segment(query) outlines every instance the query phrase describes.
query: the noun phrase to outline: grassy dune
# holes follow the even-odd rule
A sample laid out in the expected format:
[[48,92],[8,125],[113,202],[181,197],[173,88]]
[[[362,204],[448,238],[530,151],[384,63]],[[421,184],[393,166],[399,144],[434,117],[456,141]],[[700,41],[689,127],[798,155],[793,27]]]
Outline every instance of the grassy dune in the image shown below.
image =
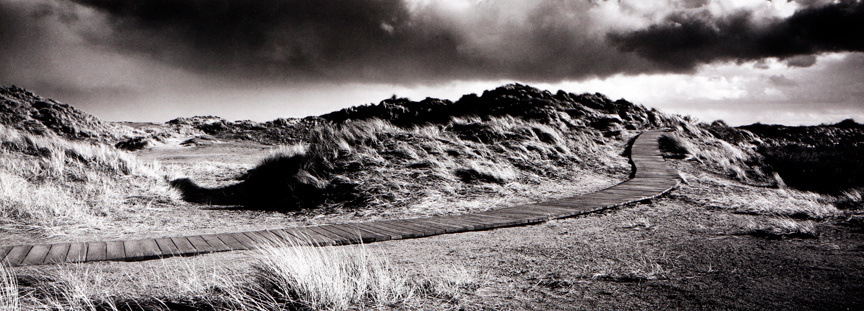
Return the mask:
[[103,144],[71,141],[58,137],[35,135],[0,125],[0,179],[0,226],[24,226],[32,229],[34,234],[52,235],[71,226],[82,226],[97,228],[104,226],[128,213],[134,213],[140,206],[150,204],[154,201],[172,202],[177,196],[165,183],[158,165],[141,162],[132,155]]
[[571,194],[582,189],[600,189],[625,177],[630,168],[620,153],[623,148],[623,141],[605,139],[595,133],[575,131],[514,117],[483,119],[475,118],[456,118],[443,125],[426,125],[407,128],[395,126],[381,119],[350,121],[340,124],[324,123],[312,128],[307,141],[293,145],[282,146],[243,176],[241,183],[217,189],[203,189],[187,182],[175,182],[188,200],[203,203],[235,204],[255,208],[282,210],[294,210],[324,205],[331,209],[366,208],[392,212],[412,205],[416,214],[433,214],[451,212],[475,198],[525,201],[545,199],[551,196]]

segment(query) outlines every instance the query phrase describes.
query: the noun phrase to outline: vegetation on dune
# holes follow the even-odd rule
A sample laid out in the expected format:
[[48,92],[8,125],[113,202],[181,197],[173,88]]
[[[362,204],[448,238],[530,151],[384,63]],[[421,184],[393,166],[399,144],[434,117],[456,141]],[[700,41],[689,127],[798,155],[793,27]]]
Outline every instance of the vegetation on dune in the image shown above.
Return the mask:
[[[487,196],[528,195],[528,187],[544,184],[554,184],[605,179],[611,182],[627,173],[626,159],[620,156],[623,136],[633,136],[627,131],[676,125],[686,121],[682,118],[663,114],[622,100],[612,101],[599,94],[578,95],[561,92],[554,94],[514,83],[485,93],[481,96],[467,95],[456,102],[432,99],[415,102],[394,97],[376,105],[359,106],[289,124],[293,126],[306,125],[301,141],[292,147],[290,153],[275,154],[243,176],[244,181],[228,187],[205,189],[186,179],[174,180],[173,185],[182,191],[187,200],[204,203],[244,205],[248,207],[288,210],[325,205],[348,207],[361,206],[400,207],[425,201],[442,201],[482,195]],[[230,124],[218,122],[225,133],[236,133]],[[189,123],[214,124],[202,119],[176,121]]]
[[52,227],[84,224],[95,227],[143,204],[147,204],[154,200],[171,201],[174,196],[171,190],[166,186],[155,165],[140,162],[132,155],[119,151],[105,144],[70,141],[57,137],[36,135],[0,125],[0,222],[0,226],[27,226],[35,229],[42,234],[49,234]]
[[55,135],[71,139],[99,140],[104,141],[116,138],[118,131],[122,131],[118,126],[102,121],[95,117],[66,104],[61,103],[41,97],[16,86],[0,87],[0,124],[34,135]]
[[864,125],[850,119],[834,124],[826,124],[815,126],[791,126],[756,124],[734,128],[724,126],[707,126],[708,130],[716,134],[718,138],[754,149],[764,157],[764,165],[780,175],[787,186],[799,189],[835,195],[864,186],[864,148]]

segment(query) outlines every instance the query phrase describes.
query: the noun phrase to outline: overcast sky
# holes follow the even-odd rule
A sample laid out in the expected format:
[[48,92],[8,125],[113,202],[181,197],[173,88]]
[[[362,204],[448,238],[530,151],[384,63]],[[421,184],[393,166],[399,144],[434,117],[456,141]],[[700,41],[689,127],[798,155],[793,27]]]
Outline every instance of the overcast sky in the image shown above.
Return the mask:
[[231,119],[270,120],[279,117],[298,117],[321,114],[344,107],[380,101],[393,95],[419,100],[428,96],[456,100],[463,94],[474,93],[517,81],[553,91],[594,92],[671,112],[693,115],[706,122],[721,119],[735,125],[754,123],[815,124],[851,118],[864,122],[864,3],[857,1],[672,0],[664,1],[624,0],[617,1],[587,0],[273,0],[0,0],[0,85],[16,85],[72,105],[108,120],[165,121],[179,116],[216,115]]

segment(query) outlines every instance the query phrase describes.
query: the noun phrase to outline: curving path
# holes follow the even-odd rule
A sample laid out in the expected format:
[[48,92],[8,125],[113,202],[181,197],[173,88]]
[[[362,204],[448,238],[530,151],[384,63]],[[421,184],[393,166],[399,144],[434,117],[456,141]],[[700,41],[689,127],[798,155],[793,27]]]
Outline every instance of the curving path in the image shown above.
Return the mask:
[[36,265],[69,262],[86,262],[112,260],[141,260],[182,255],[190,255],[213,252],[254,249],[263,244],[304,241],[308,244],[327,245],[351,244],[422,237],[443,234],[539,223],[552,219],[562,218],[589,213],[625,204],[651,199],[665,193],[678,185],[677,172],[666,165],[659,151],[657,141],[662,132],[653,131],[643,133],[635,139],[631,148],[632,178],[624,182],[597,192],[551,201],[505,208],[470,214],[338,224],[256,231],[120,241],[68,243],[29,245],[0,246],[0,261],[12,266]]

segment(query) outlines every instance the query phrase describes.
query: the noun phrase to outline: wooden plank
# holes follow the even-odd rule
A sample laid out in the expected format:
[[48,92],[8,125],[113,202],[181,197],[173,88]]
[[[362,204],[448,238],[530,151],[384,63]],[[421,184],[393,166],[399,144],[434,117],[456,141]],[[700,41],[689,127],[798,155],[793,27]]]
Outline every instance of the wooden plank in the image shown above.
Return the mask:
[[125,246],[123,241],[110,241],[106,243],[106,260],[122,260],[126,258],[125,250]]
[[274,243],[276,242],[267,237],[260,231],[247,231],[249,232],[244,232],[244,233],[257,242],[262,245],[269,245]]
[[546,211],[550,213],[550,218],[556,218],[567,217],[572,215],[577,212],[576,210],[564,207],[548,206],[544,205],[537,203],[539,204],[533,204],[526,208]]
[[171,237],[172,242],[174,243],[178,250],[177,255],[186,255],[195,254],[198,252],[195,248],[191,243],[186,237]]
[[310,227],[306,227],[306,229],[330,240],[328,245],[340,245],[347,244],[348,240],[347,239],[320,228],[319,226],[312,226]]
[[299,237],[292,234],[288,231],[283,229],[275,229],[271,230],[268,230],[275,234],[281,237],[285,242],[286,243],[290,245],[306,245],[308,241],[304,241]]
[[272,244],[273,242],[268,239],[267,238],[260,235],[259,233],[255,232],[242,232],[247,236],[254,241],[257,245],[259,247]]
[[467,217],[463,214],[464,215],[457,215],[448,217],[455,222],[459,222],[473,225],[471,230],[483,230],[488,228],[489,224],[484,220],[473,219]]
[[511,226],[525,223],[526,221],[523,217],[515,218],[510,218],[498,217],[490,215],[465,214],[460,216],[462,219],[469,220],[474,220],[478,222],[482,226],[478,229],[490,229]]
[[464,232],[474,228],[473,224],[470,225],[470,228],[462,222],[457,222],[451,219],[445,220],[440,217],[431,217],[423,218],[421,222],[427,223],[438,226],[445,229],[445,233],[453,233]]
[[439,216],[437,217],[430,218],[426,221],[431,221],[437,223],[450,225],[462,228],[461,230],[456,230],[456,232],[461,232],[474,230],[480,227],[474,223],[462,221],[463,220],[453,218],[453,216]]
[[573,197],[555,200],[545,201],[540,204],[544,204],[542,205],[556,206],[568,208],[575,210],[589,210],[594,209],[600,206],[599,204],[589,201],[581,197]]
[[67,262],[83,262],[87,260],[87,256],[88,248],[87,250],[88,243],[82,243],[74,243],[70,244],[70,248],[68,249],[67,254],[65,260]]
[[31,245],[16,245],[18,246],[13,246],[11,250],[6,254],[5,260],[9,265],[14,266],[18,266],[25,258],[30,251],[32,247]]
[[371,226],[365,223],[346,223],[345,225],[372,233],[372,234],[376,235],[376,241],[382,241],[394,239],[400,239],[402,238],[401,234],[395,233],[385,229],[381,227]]
[[[586,209],[570,209],[566,208],[564,209],[568,211],[567,212],[562,214],[562,215],[555,217],[557,218],[570,217],[584,214],[588,212]],[[538,206],[546,207],[551,208],[563,208],[559,206],[546,206],[546,205],[542,203],[538,203]]]
[[525,212],[525,210],[509,208],[508,209],[504,209],[484,212],[481,216],[496,217],[502,219],[497,222],[498,227],[521,225],[545,221],[549,219],[549,216],[545,215],[538,215],[534,213]]
[[[529,210],[522,208],[511,208],[505,211],[488,211],[488,213],[484,213],[472,214],[472,216],[479,217],[486,217],[495,220],[495,226],[500,227],[506,227],[510,226],[530,224],[548,221],[550,218],[550,213],[544,211],[534,210]],[[511,213],[514,215],[509,215],[506,213]],[[516,216],[518,215],[524,215],[522,216]]]
[[[128,241],[121,241],[124,248],[122,255],[118,254],[118,258],[112,258],[115,259],[136,259],[144,256],[144,247],[140,240],[132,240]],[[109,253],[111,252],[109,245]]]
[[391,239],[402,239],[406,238],[402,229],[396,229],[389,227],[387,227],[380,225],[381,221],[375,221],[377,222],[361,223],[354,223],[357,225],[367,226],[375,230],[389,234],[391,235]]
[[416,220],[420,221],[441,227],[445,229],[447,234],[448,233],[461,232],[465,230],[466,227],[437,221],[435,220],[439,217],[427,217],[425,218],[421,218]]
[[347,231],[340,230],[336,228],[332,225],[322,225],[318,227],[318,228],[329,232],[339,237],[343,240],[345,240],[345,244],[355,244],[360,243],[361,239],[355,234]]
[[[124,251],[125,256],[122,258],[130,260],[137,260],[157,257],[161,255],[158,245],[154,239],[142,239],[136,240],[123,241]],[[110,252],[110,245],[109,247],[109,254]]]
[[231,234],[224,233],[222,234],[216,234],[215,237],[216,237],[222,242],[231,250],[243,250],[247,248],[241,243],[234,238]]
[[258,248],[257,247],[257,243],[246,235],[238,232],[239,233],[231,233],[230,235],[245,247],[245,249],[249,249],[249,250]]
[[[524,214],[526,219],[538,218],[543,219],[548,219],[550,215],[556,214],[555,213],[539,209],[535,209],[524,207],[515,207],[506,209],[507,212],[511,212]],[[482,212],[480,215],[484,215]]]
[[415,230],[406,228],[396,225],[392,224],[388,221],[374,221],[375,226],[382,227],[389,230],[397,233],[401,235],[403,239],[419,237],[423,235],[422,232]]
[[281,236],[292,243],[305,246],[309,245],[314,246],[319,245],[323,245],[329,240],[316,234],[311,236],[310,237],[310,232],[301,228],[294,227],[292,228],[286,228],[278,230],[273,230]]
[[43,263],[49,264],[66,262],[66,258],[69,248],[70,250],[71,244],[69,243],[61,243],[57,244],[53,244],[50,249]]
[[409,219],[412,223],[416,223],[422,225],[428,226],[439,229],[440,234],[459,232],[465,228],[457,225],[441,223],[430,220],[436,217],[426,217],[424,218],[419,218]]
[[374,233],[377,233],[385,235],[389,238],[386,239],[395,240],[402,239],[404,238],[403,234],[401,230],[397,230],[380,225],[378,222],[370,222],[368,223],[352,223],[349,225],[358,227]]
[[202,238],[211,246],[213,251],[216,252],[227,251],[232,249],[227,245],[216,235],[210,234],[206,234],[208,235],[201,235]]
[[352,244],[363,243],[370,243],[375,241],[375,236],[359,230],[351,228],[342,224],[332,224],[324,227],[328,230],[335,233],[341,232],[344,235],[350,238]]
[[366,235],[370,236],[374,239],[372,242],[386,241],[391,239],[391,235],[387,233],[384,233],[379,230],[375,230],[368,227],[359,226],[354,223],[344,223],[342,225],[351,230],[356,230]]
[[170,238],[157,238],[155,240],[162,254],[167,255],[179,255],[180,251],[174,243]]
[[[523,224],[530,222],[532,218],[546,219],[549,217],[544,213],[528,212],[523,209],[517,208],[507,208],[496,210],[488,211],[481,213],[464,215],[469,217],[481,219],[490,219],[488,221],[500,226],[509,226]],[[505,214],[510,213],[512,214]]]
[[416,235],[413,237],[423,237],[433,235],[443,230],[426,226],[422,226],[418,224],[411,223],[404,220],[394,219],[386,221],[388,225],[395,226],[414,233]]
[[275,234],[269,230],[260,230],[262,231],[257,231],[258,233],[272,241],[276,245],[284,245],[286,242],[283,238]]
[[6,255],[13,247],[14,246],[3,246],[1,247],[0,248],[0,262],[2,262]]
[[327,245],[332,245],[333,240],[325,236],[310,230],[306,228],[287,228],[283,230],[297,237],[299,242],[300,241],[305,244],[309,244],[318,246]]
[[214,251],[214,249],[210,244],[206,242],[203,237],[199,236],[188,236],[186,237],[196,250],[200,253],[209,253]]
[[39,244],[37,245],[33,245],[28,253],[25,257],[21,262],[20,265],[38,265],[42,264],[45,260],[45,258],[50,250],[51,245],[47,244]]
[[412,219],[408,219],[404,220],[408,223],[414,225],[423,226],[432,228],[435,230],[433,234],[437,235],[440,234],[450,233],[456,231],[457,229],[456,227],[448,225],[444,225],[430,222],[425,219],[417,218]]
[[86,247],[87,251],[86,261],[102,261],[107,259],[107,246],[105,242],[89,242]]

